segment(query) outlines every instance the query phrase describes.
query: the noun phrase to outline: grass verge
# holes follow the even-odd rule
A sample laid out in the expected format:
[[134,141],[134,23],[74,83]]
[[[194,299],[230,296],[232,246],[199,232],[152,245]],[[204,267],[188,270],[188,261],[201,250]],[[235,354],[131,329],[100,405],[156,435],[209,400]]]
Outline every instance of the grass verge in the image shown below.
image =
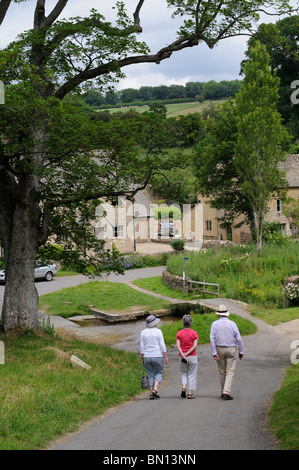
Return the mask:
[[135,285],[146,290],[165,296],[181,300],[197,300],[198,298],[193,295],[189,294],[185,294],[179,290],[173,290],[164,284],[162,280],[162,276],[154,276],[154,277],[138,279],[131,282]]
[[275,392],[269,414],[269,426],[271,431],[279,441],[281,450],[299,450],[299,428],[298,419],[299,399],[299,395],[298,391],[299,387],[299,381],[298,364],[293,364],[287,371],[287,375],[283,381],[279,390]]
[[299,318],[299,307],[280,308],[276,309],[267,309],[254,305],[249,305],[248,310],[252,316],[259,318],[271,325],[274,326],[282,322],[287,322]]
[[[0,336],[5,345],[5,364],[0,366],[0,450],[35,450],[46,447],[53,440],[69,432],[75,431],[80,424],[129,399],[140,392],[140,361],[136,354],[115,350],[109,347],[75,340],[71,341],[58,338],[52,338],[39,333],[31,332],[18,337],[10,337],[9,334]],[[78,369],[74,368],[68,358],[73,353],[91,366],[91,370]]]
[[155,297],[141,293],[122,283],[94,281],[93,282],[85,283],[75,287],[67,288],[48,294],[40,296],[39,304],[39,308],[48,314],[54,315],[58,315],[65,318],[78,315],[84,315],[90,313],[89,305],[108,312],[114,313],[125,310],[136,309],[148,311],[160,309],[165,307],[170,303]]
[[[198,332],[199,338],[199,344],[209,343],[210,339],[210,329],[212,322],[218,319],[218,316],[215,314],[198,314],[193,316],[193,320],[192,329]],[[164,325],[161,327],[166,345],[166,346],[175,345],[177,332],[182,329],[182,323],[181,319],[170,324]],[[242,336],[253,334],[257,331],[257,327],[253,323],[248,320],[233,314],[230,314],[229,318],[236,323]]]

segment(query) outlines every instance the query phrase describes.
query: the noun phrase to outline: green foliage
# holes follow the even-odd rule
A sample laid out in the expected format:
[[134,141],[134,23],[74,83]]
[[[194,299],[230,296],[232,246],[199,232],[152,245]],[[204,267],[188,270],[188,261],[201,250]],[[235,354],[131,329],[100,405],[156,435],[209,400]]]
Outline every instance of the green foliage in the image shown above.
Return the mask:
[[48,315],[46,320],[45,317],[43,317],[41,322],[40,323],[40,328],[43,333],[53,338],[55,337],[55,330],[53,322],[52,324],[51,321],[50,316]]
[[147,105],[155,107],[158,103],[165,105],[171,103],[177,103],[198,100],[199,98],[203,100],[216,100],[230,96],[233,97],[240,90],[241,84],[241,80],[231,80],[233,81],[207,82],[187,82],[185,86],[172,85],[150,86],[142,86],[138,89],[129,88],[104,94],[99,91],[95,90],[88,91],[85,95],[85,102],[94,107],[103,109],[113,103],[115,107],[126,106],[142,106]]
[[172,219],[175,220],[181,220],[182,215],[181,211],[178,207],[174,206],[167,206],[166,204],[162,203],[157,208],[155,207],[152,209],[156,219],[161,220],[159,219],[166,220]]
[[265,47],[257,42],[255,47],[250,48],[249,59],[244,65],[243,70],[245,75],[241,90],[236,95],[235,102],[228,100],[219,111],[216,116],[208,119],[206,125],[207,135],[198,145],[195,161],[196,170],[202,194],[206,196],[212,196],[212,206],[218,209],[225,209],[225,215],[221,222],[227,224],[232,224],[237,215],[245,214],[243,222],[249,223],[256,230],[257,250],[261,253],[261,242],[262,228],[265,215],[268,210],[268,205],[273,193],[277,188],[286,186],[283,172],[279,170],[278,164],[285,158],[286,145],[289,140],[289,136],[282,124],[280,116],[276,109],[278,98],[278,90],[279,80],[276,75],[271,73],[269,65],[270,60]]
[[265,224],[264,223],[262,236],[265,243],[280,245],[288,243],[288,239],[282,234],[281,229],[279,222],[270,222]]
[[265,47],[258,42],[249,50],[249,60],[245,63],[243,68],[245,76],[243,85],[240,92],[236,96],[236,121],[238,133],[235,149],[235,155],[234,162],[239,176],[242,180],[241,187],[245,196],[249,202],[253,214],[257,236],[257,251],[261,253],[261,241],[264,218],[268,210],[268,205],[274,190],[280,187],[282,180],[285,186],[282,173],[278,167],[278,163],[284,159],[285,146],[290,137],[282,125],[281,117],[277,111],[279,80],[277,76],[270,71],[270,59]]
[[[284,278],[298,274],[299,256],[299,243],[289,243],[285,245],[275,245],[265,244],[262,256],[258,256],[254,249],[253,245],[224,247],[217,249],[209,249],[206,253],[200,252],[196,253],[192,252],[188,254],[189,259],[185,266],[186,275],[193,280],[202,281],[204,277],[206,282],[219,283],[220,287],[220,296],[257,304],[270,308],[283,306],[283,288]],[[170,255],[167,262],[167,269],[171,274],[182,276],[182,255]]]
[[290,97],[291,93],[290,86],[292,82],[298,79],[299,73],[299,66],[298,47],[299,15],[292,15],[278,21],[274,24],[270,23],[260,25],[257,32],[253,37],[249,39],[248,44],[250,46],[254,45],[258,40],[264,44],[270,57],[271,64],[271,68],[277,71],[277,75],[280,79],[279,92],[278,111],[281,114],[290,134],[294,136],[293,150],[288,153],[297,153],[295,150],[296,145],[295,141],[299,138],[299,129],[298,125],[299,117],[299,106],[290,106]]
[[[218,319],[218,317],[215,313],[211,313],[199,312],[202,314],[196,314],[196,312],[190,311],[193,321],[191,328],[195,330],[198,334],[199,338],[199,344],[209,343],[210,339],[210,330],[212,322]],[[170,324],[166,324],[161,327],[166,345],[175,345],[177,332],[183,328],[181,321],[175,321]],[[253,323],[248,320],[233,314],[230,314],[229,318],[237,324],[240,332],[242,336],[256,333],[257,327]]]
[[170,244],[174,250],[174,251],[179,252],[183,251],[184,249],[185,244],[184,240],[179,239],[175,239],[171,241]]
[[203,314],[210,310],[208,308],[204,307],[199,304],[183,303],[176,303],[178,304],[173,304],[168,307],[168,311],[170,316],[178,317],[181,318],[185,315],[190,314]]
[[281,450],[299,450],[298,423],[298,415],[297,411],[299,406],[298,391],[299,383],[298,364],[294,364],[287,370],[287,374],[279,390],[275,392],[269,414],[269,425],[271,430],[279,441]]

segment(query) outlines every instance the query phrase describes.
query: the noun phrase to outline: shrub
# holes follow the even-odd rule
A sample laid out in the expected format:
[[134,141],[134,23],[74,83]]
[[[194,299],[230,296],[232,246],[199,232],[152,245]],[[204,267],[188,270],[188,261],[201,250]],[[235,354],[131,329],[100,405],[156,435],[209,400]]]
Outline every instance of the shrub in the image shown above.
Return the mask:
[[184,240],[179,239],[175,239],[170,242],[170,244],[172,247],[176,252],[180,252],[184,250],[184,246],[185,244]]
[[191,314],[203,314],[210,310],[198,304],[184,303],[180,303],[176,304],[173,304],[168,307],[168,311],[170,316],[182,318],[184,315]]
[[270,222],[264,224],[262,236],[263,240],[267,243],[279,245],[286,244],[288,241],[287,237],[284,236],[281,231],[281,227],[279,222]]
[[289,300],[290,304],[297,305],[299,305],[299,285],[292,282],[288,282],[290,283],[286,284],[283,290],[283,295]]

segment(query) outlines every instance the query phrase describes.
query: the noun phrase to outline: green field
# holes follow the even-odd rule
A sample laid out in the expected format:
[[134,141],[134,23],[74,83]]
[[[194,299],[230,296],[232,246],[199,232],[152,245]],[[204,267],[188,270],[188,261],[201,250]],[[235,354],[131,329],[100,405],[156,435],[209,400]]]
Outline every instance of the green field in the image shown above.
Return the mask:
[[40,296],[39,303],[39,308],[49,315],[58,315],[67,318],[78,315],[83,315],[90,314],[90,306],[113,313],[126,310],[127,312],[141,310],[148,311],[160,309],[168,306],[170,302],[145,294],[139,292],[122,283],[93,281],[91,282],[82,284],[76,287],[65,288],[58,291]]
[[[204,102],[200,103],[196,101],[192,102],[181,103],[169,104],[166,105],[167,111],[167,117],[175,117],[181,115],[185,115],[200,112],[211,105],[218,105],[223,103],[226,99],[221,99],[219,100],[205,100]],[[137,106],[117,108],[107,108],[107,110],[113,114],[119,112],[126,112],[131,109],[133,109],[141,113],[149,110],[149,106],[145,105],[146,106]],[[97,111],[104,111],[104,109],[100,109],[102,110]]]

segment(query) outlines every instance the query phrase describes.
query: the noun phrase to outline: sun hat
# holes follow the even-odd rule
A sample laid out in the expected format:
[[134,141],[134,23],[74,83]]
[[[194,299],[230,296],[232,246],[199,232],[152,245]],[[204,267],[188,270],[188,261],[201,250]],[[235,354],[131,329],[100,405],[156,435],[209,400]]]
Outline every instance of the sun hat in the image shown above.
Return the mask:
[[160,319],[155,317],[154,315],[151,315],[146,318],[146,327],[149,328],[156,326],[160,321]]
[[221,304],[218,308],[217,312],[215,312],[219,315],[224,316],[229,316],[229,313],[225,305]]

